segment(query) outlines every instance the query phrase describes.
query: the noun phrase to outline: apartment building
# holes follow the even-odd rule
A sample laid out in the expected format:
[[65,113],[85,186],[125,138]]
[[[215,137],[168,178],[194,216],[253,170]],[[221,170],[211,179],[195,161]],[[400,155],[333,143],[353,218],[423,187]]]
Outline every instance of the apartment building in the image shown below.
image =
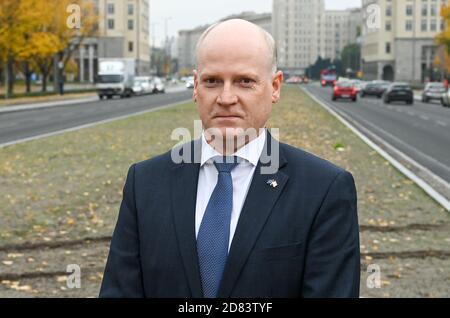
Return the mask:
[[276,41],[278,49],[278,63],[280,68],[288,73],[300,73],[311,64],[314,63],[319,55],[323,57],[325,54],[325,29],[323,28],[325,7],[324,0],[273,0],[272,16],[273,34]]
[[[178,50],[178,62],[180,74],[185,75],[190,74],[195,67],[195,50],[198,40],[202,34],[210,25],[204,25],[193,29],[187,30],[180,30],[178,33],[178,40],[177,44]],[[272,17],[271,13],[241,12],[243,13],[231,15],[219,20],[219,22],[230,19],[243,19],[253,23],[259,26],[271,34],[272,30]]]
[[440,16],[440,7],[448,2],[444,0],[363,0],[363,9],[364,17],[362,43],[362,60],[364,76],[367,79],[380,79],[402,81],[422,82],[430,75],[437,50],[437,46],[434,39],[436,35],[444,29],[444,24]]
[[323,57],[333,59],[340,59],[342,51],[346,45],[355,43],[361,34],[362,20],[362,10],[358,8],[354,9],[342,10],[326,10],[324,13],[325,19],[324,17],[325,39],[325,51]]
[[273,34],[277,43],[279,54],[279,65],[281,69],[288,73],[303,73],[305,69],[316,61],[318,57],[334,59],[339,58],[343,49],[347,44],[356,43],[358,35],[358,31],[361,27],[362,21],[362,16],[361,9],[335,10],[325,10],[325,0],[273,0],[273,7],[272,15],[273,27]]
[[136,61],[136,73],[142,75],[150,74],[150,45],[149,22],[149,0],[84,0],[87,1],[93,1],[99,16],[98,33],[98,37],[86,39],[74,54],[75,61],[78,65],[78,76],[77,80],[81,82],[94,82],[97,71],[98,58],[134,58]]

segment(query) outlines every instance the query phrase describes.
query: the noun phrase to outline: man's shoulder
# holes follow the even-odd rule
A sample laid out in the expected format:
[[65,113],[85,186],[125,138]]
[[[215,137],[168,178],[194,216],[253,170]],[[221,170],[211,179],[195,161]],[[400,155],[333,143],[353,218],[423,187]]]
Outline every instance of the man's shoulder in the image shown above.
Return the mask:
[[164,153],[148,159],[135,163],[135,165],[136,169],[140,170],[159,169],[168,168],[171,161],[171,158],[170,151]]

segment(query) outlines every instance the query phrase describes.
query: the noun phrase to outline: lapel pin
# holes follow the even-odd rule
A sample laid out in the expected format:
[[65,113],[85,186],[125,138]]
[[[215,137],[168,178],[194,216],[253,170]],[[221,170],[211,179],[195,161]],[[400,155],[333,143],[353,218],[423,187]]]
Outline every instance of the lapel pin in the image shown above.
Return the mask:
[[271,179],[267,181],[267,184],[274,188],[275,188],[279,185],[278,184],[275,180]]

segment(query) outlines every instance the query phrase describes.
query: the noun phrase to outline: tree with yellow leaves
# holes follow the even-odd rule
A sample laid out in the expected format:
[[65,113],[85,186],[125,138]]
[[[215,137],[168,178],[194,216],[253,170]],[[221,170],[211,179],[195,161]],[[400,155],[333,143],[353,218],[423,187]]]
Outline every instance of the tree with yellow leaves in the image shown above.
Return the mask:
[[[36,68],[41,72],[43,82],[42,90],[46,92],[47,80],[55,61],[62,62],[61,72],[70,60],[74,50],[81,44],[86,37],[95,36],[98,20],[93,0],[0,0],[0,63],[6,64],[7,82],[7,96],[13,94],[14,74],[14,64],[20,66],[25,76],[29,92],[29,78],[31,74],[31,69]],[[69,8],[75,8],[75,12],[80,14],[80,25],[74,24],[70,21],[73,11]],[[61,74],[55,74],[56,77]]]
[[445,27],[443,31],[436,36],[436,43],[442,47],[439,48],[434,61],[434,65],[438,67],[446,73],[446,74],[450,74],[450,1],[446,4],[441,7],[440,15],[443,20]]

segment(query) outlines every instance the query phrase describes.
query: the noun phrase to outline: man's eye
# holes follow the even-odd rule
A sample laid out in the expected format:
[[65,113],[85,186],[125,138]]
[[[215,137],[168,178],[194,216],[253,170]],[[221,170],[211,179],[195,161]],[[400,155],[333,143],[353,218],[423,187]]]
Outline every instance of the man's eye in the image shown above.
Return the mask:
[[242,85],[249,86],[253,85],[255,82],[255,81],[249,78],[243,78],[239,80],[241,81],[240,82]]
[[218,83],[217,79],[213,78],[208,78],[203,81],[207,84],[210,85]]

